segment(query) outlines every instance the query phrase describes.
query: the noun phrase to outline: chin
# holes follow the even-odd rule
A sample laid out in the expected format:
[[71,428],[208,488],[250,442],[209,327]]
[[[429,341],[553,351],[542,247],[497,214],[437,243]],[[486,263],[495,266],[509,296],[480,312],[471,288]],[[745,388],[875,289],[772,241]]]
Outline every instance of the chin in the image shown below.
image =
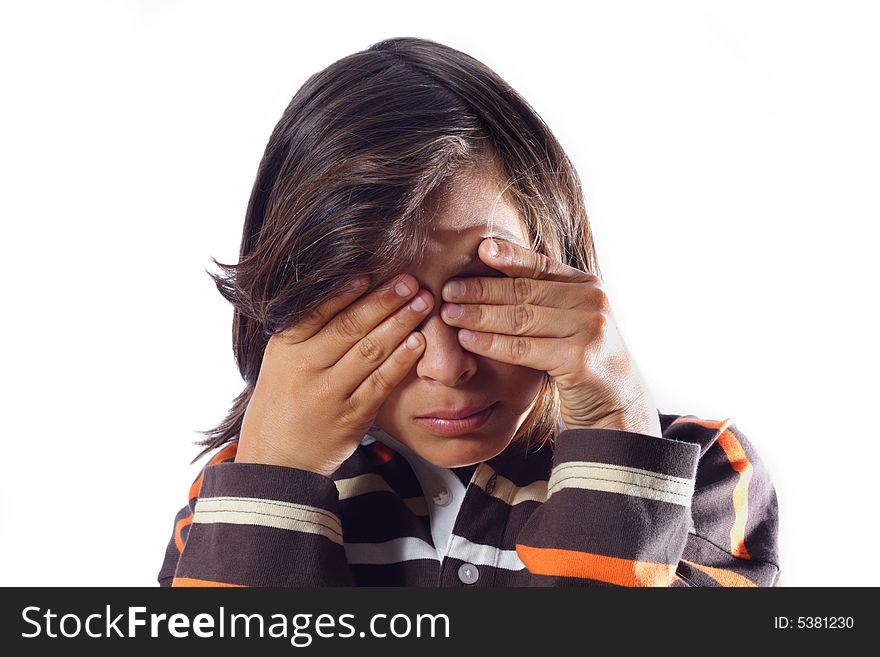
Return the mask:
[[489,440],[484,436],[475,434],[452,437],[432,438],[427,446],[424,441],[418,441],[421,448],[416,451],[424,458],[435,465],[446,468],[452,468],[468,466],[488,460],[504,451],[511,441],[512,435],[505,440]]

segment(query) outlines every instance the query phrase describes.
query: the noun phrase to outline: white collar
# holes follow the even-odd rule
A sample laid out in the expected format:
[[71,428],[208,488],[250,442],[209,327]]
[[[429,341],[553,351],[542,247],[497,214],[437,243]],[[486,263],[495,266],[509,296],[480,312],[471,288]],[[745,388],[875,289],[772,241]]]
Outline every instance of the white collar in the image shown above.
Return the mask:
[[451,469],[435,465],[417,454],[411,449],[386,432],[374,426],[362,440],[362,444],[367,445],[378,440],[405,458],[416,476],[423,491],[429,514],[432,537],[438,554],[438,560],[442,560],[447,553],[451,539],[452,530],[466,492],[466,486]]

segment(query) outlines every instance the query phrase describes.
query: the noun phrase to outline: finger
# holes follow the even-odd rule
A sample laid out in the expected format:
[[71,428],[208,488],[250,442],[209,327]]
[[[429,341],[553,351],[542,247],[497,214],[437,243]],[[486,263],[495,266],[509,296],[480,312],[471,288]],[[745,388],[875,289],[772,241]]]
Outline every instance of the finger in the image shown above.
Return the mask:
[[378,366],[352,393],[350,397],[350,404],[366,415],[373,417],[378,413],[380,407],[385,401],[396,386],[400,384],[421,356],[425,345],[425,337],[419,332],[411,332],[408,337],[395,348],[387,359]]
[[309,339],[324,327],[338,312],[358,298],[368,286],[370,279],[370,275],[364,275],[356,278],[335,295],[325,301],[301,321],[273,336],[287,344],[296,344]]
[[[495,238],[489,238],[482,241],[477,250],[482,260],[494,268],[514,277],[525,277],[543,280],[582,282],[600,280],[596,276],[565,264],[555,259],[506,240]],[[498,253],[491,253],[496,245]]]
[[527,304],[570,309],[583,305],[591,307],[601,293],[600,283],[547,281],[524,277],[518,278],[478,276],[449,279],[440,292],[443,301],[468,304],[475,303],[516,305]]
[[[432,295],[426,290],[420,290],[419,294],[351,347],[332,368],[330,375],[333,388],[350,397],[363,382],[371,377],[382,376],[374,374],[389,357],[431,311],[433,304]],[[417,309],[413,306],[418,298],[424,302],[424,307]]]
[[460,329],[458,333],[459,344],[469,351],[497,361],[553,373],[562,370],[569,357],[569,349],[560,347],[560,340],[556,338],[546,338],[526,336],[513,336]]
[[441,305],[441,316],[448,325],[483,332],[520,336],[565,338],[575,335],[582,327],[581,313],[567,309],[563,309],[531,304],[506,305],[488,304],[445,304]]
[[402,274],[381,285],[356,303],[352,303],[340,311],[327,324],[309,343],[311,361],[320,366],[331,367],[336,363],[355,345],[391,314],[409,301],[419,289],[418,281],[411,274]]

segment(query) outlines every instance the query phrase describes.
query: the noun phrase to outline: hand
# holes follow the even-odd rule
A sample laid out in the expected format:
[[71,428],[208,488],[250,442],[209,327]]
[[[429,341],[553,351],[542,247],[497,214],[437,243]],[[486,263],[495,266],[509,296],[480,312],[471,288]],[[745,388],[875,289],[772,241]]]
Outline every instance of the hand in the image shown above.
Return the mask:
[[[559,391],[561,416],[566,429],[585,428],[619,429],[661,437],[661,427],[653,398],[622,338],[612,315],[609,301],[598,277],[508,241],[487,239],[479,245],[478,254],[486,264],[504,273],[507,277],[468,277],[446,282],[442,291],[442,300],[441,317],[449,324],[466,330],[459,331],[459,342],[465,349],[495,360],[545,371],[554,378]],[[451,291],[456,281],[462,284],[462,293],[454,296]],[[462,314],[454,319],[449,312],[459,303]],[[493,241],[498,245],[498,255],[491,255]]]
[[[413,348],[405,344],[409,335],[431,310],[434,297],[426,290],[419,290],[418,279],[404,273],[359,300],[368,283],[367,277],[355,288],[329,299],[301,322],[270,337],[263,356],[257,382],[243,420],[235,461],[281,465],[313,471],[328,477],[353,453],[372,424],[381,405],[421,356],[426,339],[418,332]],[[426,303],[422,310],[414,310],[408,302],[417,296]],[[410,291],[401,295],[394,288],[400,282],[406,283]]]

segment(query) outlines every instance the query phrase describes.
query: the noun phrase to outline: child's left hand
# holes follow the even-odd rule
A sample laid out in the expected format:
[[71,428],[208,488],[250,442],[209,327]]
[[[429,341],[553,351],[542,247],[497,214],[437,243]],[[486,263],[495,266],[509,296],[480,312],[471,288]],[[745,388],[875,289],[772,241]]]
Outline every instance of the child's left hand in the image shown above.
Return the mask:
[[[559,392],[562,419],[566,429],[585,428],[619,429],[661,437],[661,427],[653,398],[622,338],[612,315],[609,302],[598,277],[507,241],[497,239],[484,239],[477,250],[482,260],[509,277],[465,277],[448,281],[442,289],[442,300],[441,316],[447,324],[465,329],[457,334],[462,348],[498,361],[545,371],[555,379]],[[461,304],[462,314],[457,318],[450,317],[449,309],[456,304]],[[463,294],[453,296],[450,287],[456,282],[463,284]],[[498,255],[491,256],[492,241],[498,244]],[[470,332],[472,340],[465,339]]]

